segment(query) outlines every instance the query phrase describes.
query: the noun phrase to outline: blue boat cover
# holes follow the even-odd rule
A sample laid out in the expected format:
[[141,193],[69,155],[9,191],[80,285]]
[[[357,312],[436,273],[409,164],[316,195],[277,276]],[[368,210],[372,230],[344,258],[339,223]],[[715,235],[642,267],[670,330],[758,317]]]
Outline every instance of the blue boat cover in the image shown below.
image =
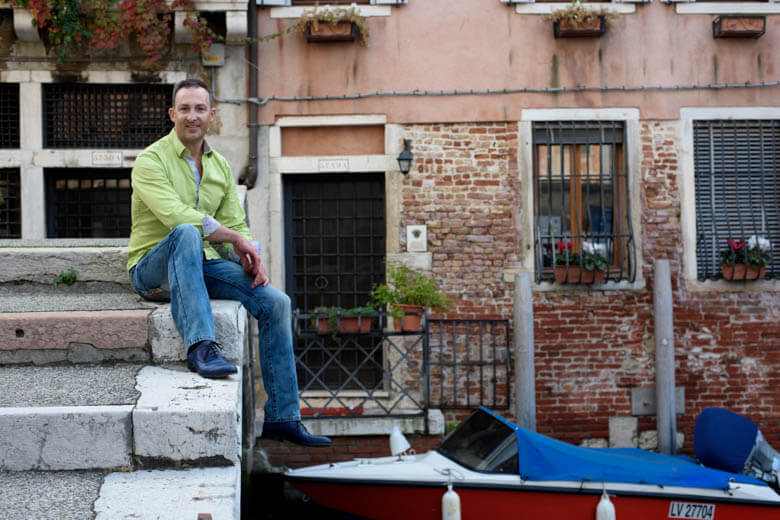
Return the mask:
[[518,446],[518,466],[521,477],[528,480],[545,481],[612,482],[719,489],[728,489],[730,481],[766,486],[766,482],[743,475],[723,471],[702,466],[690,457],[665,455],[634,448],[589,448],[576,446],[523,428],[491,412],[485,408],[481,408],[516,431]]

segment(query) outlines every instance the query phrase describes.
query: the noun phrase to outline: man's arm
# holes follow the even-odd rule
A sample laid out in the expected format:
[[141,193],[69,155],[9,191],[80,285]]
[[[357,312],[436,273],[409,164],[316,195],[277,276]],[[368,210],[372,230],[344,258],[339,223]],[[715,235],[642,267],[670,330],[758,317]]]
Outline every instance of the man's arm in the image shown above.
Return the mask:
[[240,264],[245,271],[254,277],[251,287],[254,288],[261,284],[264,288],[269,283],[269,279],[255,246],[240,233],[221,225],[217,230],[205,237],[206,240],[212,243],[230,243],[240,260]]

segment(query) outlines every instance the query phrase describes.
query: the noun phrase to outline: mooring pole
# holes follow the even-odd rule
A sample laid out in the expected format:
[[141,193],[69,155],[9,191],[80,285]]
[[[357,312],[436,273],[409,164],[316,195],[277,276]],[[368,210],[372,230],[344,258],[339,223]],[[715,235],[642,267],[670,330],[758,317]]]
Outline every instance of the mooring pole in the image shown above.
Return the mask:
[[654,261],[654,297],[653,301],[654,311],[655,356],[656,374],[656,414],[658,447],[659,453],[674,454],[676,450],[675,372],[673,329],[673,310],[670,267],[667,259]]
[[534,359],[533,308],[530,274],[526,272],[515,274],[514,307],[514,330],[515,386],[516,395],[515,416],[519,425],[532,431],[536,430],[535,378]]

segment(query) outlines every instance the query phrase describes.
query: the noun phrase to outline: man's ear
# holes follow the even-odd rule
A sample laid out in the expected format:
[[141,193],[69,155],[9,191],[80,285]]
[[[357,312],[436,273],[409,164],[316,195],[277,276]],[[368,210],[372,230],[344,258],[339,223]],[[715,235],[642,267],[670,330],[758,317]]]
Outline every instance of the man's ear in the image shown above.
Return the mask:
[[169,119],[174,122],[175,122],[174,117],[174,108],[170,107],[168,110]]

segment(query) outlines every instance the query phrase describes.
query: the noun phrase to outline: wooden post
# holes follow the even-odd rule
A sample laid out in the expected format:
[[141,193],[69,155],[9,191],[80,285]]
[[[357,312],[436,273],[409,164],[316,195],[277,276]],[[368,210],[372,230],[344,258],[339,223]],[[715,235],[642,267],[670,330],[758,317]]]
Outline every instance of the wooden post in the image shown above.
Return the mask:
[[658,445],[659,453],[674,454],[676,450],[675,374],[674,344],[673,337],[673,310],[670,267],[667,259],[654,261],[654,297],[653,301],[654,311],[655,360],[656,370],[656,414]]
[[515,274],[514,307],[514,318],[515,388],[516,397],[515,414],[518,424],[523,427],[532,431],[536,430],[535,380],[534,357],[533,316],[533,306],[530,275],[526,272]]

